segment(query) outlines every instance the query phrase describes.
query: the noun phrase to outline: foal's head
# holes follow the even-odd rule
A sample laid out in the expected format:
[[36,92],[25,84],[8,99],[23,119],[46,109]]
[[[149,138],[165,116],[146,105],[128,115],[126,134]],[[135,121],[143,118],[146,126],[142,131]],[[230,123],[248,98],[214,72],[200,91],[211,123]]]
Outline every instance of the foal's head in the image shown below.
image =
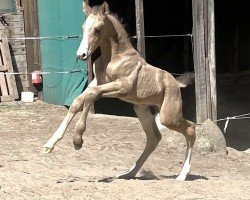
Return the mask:
[[84,9],[82,10],[86,13],[87,18],[85,22],[82,27],[83,31],[83,37],[80,45],[78,49],[77,54],[78,58],[82,60],[86,60],[97,48],[101,43],[104,37],[107,30],[108,29],[104,26],[107,19],[107,15],[109,12],[109,8],[108,4],[105,2],[100,6],[91,8],[91,7],[86,4],[84,5]]

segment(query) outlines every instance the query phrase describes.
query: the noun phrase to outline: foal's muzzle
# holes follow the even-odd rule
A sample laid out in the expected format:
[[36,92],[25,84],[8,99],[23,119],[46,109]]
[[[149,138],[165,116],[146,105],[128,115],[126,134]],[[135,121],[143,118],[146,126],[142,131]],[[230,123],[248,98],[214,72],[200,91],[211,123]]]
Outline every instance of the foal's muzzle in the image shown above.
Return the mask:
[[82,53],[84,54],[78,55],[77,56],[79,59],[84,61],[87,60],[87,56],[88,57],[86,53]]

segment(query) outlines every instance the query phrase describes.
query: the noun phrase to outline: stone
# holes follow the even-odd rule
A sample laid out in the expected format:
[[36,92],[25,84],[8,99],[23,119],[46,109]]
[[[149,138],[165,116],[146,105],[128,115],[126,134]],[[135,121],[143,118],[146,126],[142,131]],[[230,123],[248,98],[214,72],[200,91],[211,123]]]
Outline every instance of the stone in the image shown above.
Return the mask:
[[209,119],[197,126],[196,131],[197,137],[196,141],[195,146],[197,149],[199,151],[206,154],[207,153],[215,152],[218,153],[225,155],[227,155],[226,142],[225,138],[219,127],[212,121]]

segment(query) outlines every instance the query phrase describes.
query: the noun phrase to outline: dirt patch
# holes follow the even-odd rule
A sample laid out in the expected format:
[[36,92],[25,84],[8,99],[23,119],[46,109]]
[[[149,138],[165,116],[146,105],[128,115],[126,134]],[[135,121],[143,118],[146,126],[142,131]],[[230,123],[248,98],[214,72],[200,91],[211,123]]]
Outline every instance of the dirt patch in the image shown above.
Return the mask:
[[101,199],[142,199],[221,199],[250,199],[250,154],[243,151],[238,151],[232,148],[228,148],[228,155],[224,156],[216,154],[202,155],[195,151],[192,160],[192,171],[186,182],[179,182],[174,179],[181,169],[185,151],[185,142],[183,136],[171,135],[163,132],[163,138],[158,147],[145,164],[134,180],[112,180],[116,175],[128,170],[143,150],[145,143],[145,136],[137,118],[105,115],[100,114],[90,115],[88,119],[87,130],[84,136],[84,147],[78,151],[74,150],[72,140],[76,121],[80,118],[80,112],[75,118],[67,131],[63,140],[59,143],[51,154],[45,156],[40,149],[62,121],[67,111],[65,107],[52,105],[39,101],[28,104],[17,102],[0,104],[0,134],[1,138],[0,145],[0,199]]

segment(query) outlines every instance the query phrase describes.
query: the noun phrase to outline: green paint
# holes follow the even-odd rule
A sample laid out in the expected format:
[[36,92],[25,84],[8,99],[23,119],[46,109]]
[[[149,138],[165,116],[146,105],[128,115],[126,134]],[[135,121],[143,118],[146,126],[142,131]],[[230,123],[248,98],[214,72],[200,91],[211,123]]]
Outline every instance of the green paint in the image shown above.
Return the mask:
[[[57,74],[43,75],[43,97],[44,101],[54,104],[70,106],[73,100],[79,95],[80,95],[85,88],[87,80],[86,62],[80,62],[76,63],[76,52],[80,44],[81,38],[77,39],[51,39],[41,40],[41,49],[42,71],[51,72],[67,71],[76,69],[81,69],[81,72],[76,72],[68,74]],[[80,35],[82,34],[81,27],[85,19],[82,10],[82,0],[38,0],[39,24],[39,28],[40,36],[67,36]]]

